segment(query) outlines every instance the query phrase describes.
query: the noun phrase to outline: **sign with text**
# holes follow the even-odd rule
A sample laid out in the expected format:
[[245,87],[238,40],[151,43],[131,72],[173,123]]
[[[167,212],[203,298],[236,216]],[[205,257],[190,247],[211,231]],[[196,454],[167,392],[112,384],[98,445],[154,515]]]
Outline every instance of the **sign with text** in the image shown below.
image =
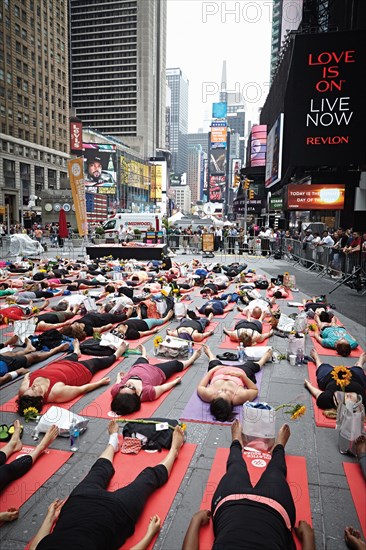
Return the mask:
[[283,198],[281,197],[271,197],[269,203],[269,209],[272,210],[282,210],[283,206]]
[[289,185],[287,189],[287,201],[288,209],[295,210],[342,210],[344,206],[345,185],[340,184],[304,185],[298,185]]
[[70,121],[70,147],[71,153],[78,154],[79,154],[83,151],[82,132],[82,124],[80,120],[80,122],[74,121]]
[[364,91],[360,85],[360,76],[364,71],[365,63],[366,43],[364,31],[346,31],[296,35],[288,85],[285,98],[286,112],[285,144],[288,149],[288,160],[290,165],[305,166],[339,166],[363,162],[365,158],[365,151],[363,131],[366,121],[366,103],[364,99]]
[[211,149],[222,148],[226,148],[227,138],[227,127],[226,122],[213,122],[211,126]]
[[75,211],[79,235],[84,236],[88,234],[88,224],[86,206],[86,202],[83,167],[83,160],[81,157],[67,161],[68,173]]

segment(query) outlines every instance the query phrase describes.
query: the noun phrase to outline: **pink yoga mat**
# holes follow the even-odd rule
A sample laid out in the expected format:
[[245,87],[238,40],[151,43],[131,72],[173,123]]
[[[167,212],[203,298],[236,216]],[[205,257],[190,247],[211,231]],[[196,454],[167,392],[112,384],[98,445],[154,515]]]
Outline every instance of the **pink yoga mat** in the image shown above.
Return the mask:
[[343,466],[352,497],[357,513],[364,538],[366,537],[366,482],[362,474],[359,464],[353,463],[345,463],[344,461]]
[[[306,464],[306,458],[297,456],[286,456],[287,472],[287,478],[295,504],[297,521],[304,520],[312,525],[307,473]],[[226,469],[226,464],[229,453],[229,449],[219,448],[216,453],[200,508],[203,509],[210,509],[213,495],[219,482],[225,473]],[[266,453],[260,453],[244,452],[243,455],[247,465],[252,484],[256,484],[260,477],[264,468],[272,456]],[[211,550],[214,540],[212,525],[212,520],[206,527],[202,527],[200,533],[200,550]],[[302,549],[300,541],[294,536],[297,548]],[[260,541],[258,541],[258,548],[260,548]],[[242,528],[245,536],[245,527]]]
[[[336,350],[328,348],[323,347],[312,335],[311,338],[314,347],[320,356],[321,355],[334,356],[339,357],[340,361],[343,358],[338,354]],[[361,348],[360,344],[356,349],[352,350],[350,355],[348,356],[354,358],[359,358],[362,354],[365,351]]]

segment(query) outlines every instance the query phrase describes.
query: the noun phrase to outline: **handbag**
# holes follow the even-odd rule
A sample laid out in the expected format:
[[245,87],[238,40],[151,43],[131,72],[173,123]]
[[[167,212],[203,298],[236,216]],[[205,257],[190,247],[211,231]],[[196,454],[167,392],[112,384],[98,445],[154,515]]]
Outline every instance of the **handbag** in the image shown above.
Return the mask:
[[89,355],[94,357],[98,357],[111,356],[114,352],[114,348],[107,346],[101,346],[101,340],[92,338],[86,340],[80,344],[80,349],[82,354]]
[[338,404],[337,409],[336,427],[338,431],[338,442],[339,452],[342,454],[348,454],[356,456],[355,443],[356,439],[362,434],[364,429],[365,413],[361,395],[357,395],[357,399],[356,403],[350,401],[344,402],[344,392],[337,391],[335,395]]
[[165,357],[172,358],[176,358],[179,356],[183,356],[188,354],[189,349],[192,342],[184,339],[170,336],[166,336],[157,348],[157,355],[161,355]]
[[257,403],[246,402],[243,406],[243,417],[242,428],[244,445],[249,445],[254,449],[264,452],[268,451],[272,448],[275,441],[276,433],[276,412],[271,406],[266,403],[257,402]]
[[121,448],[121,453],[126,454],[138,454],[142,447],[142,443],[141,440],[135,437],[124,437],[123,442]]
[[297,355],[298,350],[300,349],[305,356],[305,336],[303,335],[299,336],[301,337],[296,337],[296,335],[292,334],[289,335],[288,349],[287,351],[288,357],[291,355]]
[[187,312],[187,308],[185,304],[181,302],[176,302],[174,305],[174,314],[177,319],[181,319],[185,317]]
[[89,419],[83,417],[61,407],[51,406],[49,410],[41,416],[33,434],[33,439],[38,439],[38,434],[47,432],[52,425],[56,425],[59,429],[59,436],[64,437],[70,437],[70,427],[72,422],[76,419],[76,426],[80,434],[86,430]]
[[153,449],[160,450],[163,448],[170,449],[172,443],[173,431],[175,427],[180,423],[176,420],[163,418],[145,418],[127,422],[124,426],[122,432],[124,438],[134,438],[140,440],[142,449],[153,450]]

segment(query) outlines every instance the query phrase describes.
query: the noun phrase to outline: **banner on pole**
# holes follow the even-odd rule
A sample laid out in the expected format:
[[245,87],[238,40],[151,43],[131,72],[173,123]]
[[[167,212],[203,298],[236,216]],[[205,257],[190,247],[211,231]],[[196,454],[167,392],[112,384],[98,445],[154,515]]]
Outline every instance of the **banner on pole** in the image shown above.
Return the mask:
[[75,207],[75,211],[79,235],[85,237],[88,233],[88,226],[86,208],[85,186],[84,182],[83,163],[83,159],[80,157],[68,161],[68,172],[73,199]]

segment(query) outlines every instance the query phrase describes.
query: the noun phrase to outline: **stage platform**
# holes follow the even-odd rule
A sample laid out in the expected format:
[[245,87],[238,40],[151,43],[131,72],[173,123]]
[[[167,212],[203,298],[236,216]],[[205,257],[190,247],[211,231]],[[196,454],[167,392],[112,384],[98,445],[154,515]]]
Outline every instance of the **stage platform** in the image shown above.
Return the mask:
[[86,254],[92,259],[103,258],[101,257],[111,256],[115,259],[157,260],[161,260],[167,253],[167,244],[160,244],[143,247],[138,246],[134,247],[130,246],[122,246],[119,244],[106,244],[104,245],[92,245],[86,247]]

